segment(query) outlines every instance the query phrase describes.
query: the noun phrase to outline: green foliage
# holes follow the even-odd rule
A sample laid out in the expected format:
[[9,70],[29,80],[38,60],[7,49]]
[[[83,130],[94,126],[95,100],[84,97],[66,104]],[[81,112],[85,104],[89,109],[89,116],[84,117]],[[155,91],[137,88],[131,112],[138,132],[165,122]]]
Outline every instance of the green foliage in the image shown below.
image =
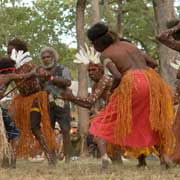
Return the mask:
[[124,6],[126,12],[123,17],[123,30],[125,37],[126,37],[133,41],[137,44],[140,43],[140,44],[145,51],[155,58],[159,57],[158,56],[157,47],[155,40],[155,32],[156,30],[154,18],[154,13],[152,5],[149,1],[145,0],[134,0],[132,4],[132,1],[128,1]]
[[0,29],[0,54],[3,55],[6,53],[6,48],[8,40],[13,38],[18,37],[24,40],[28,43],[30,51],[34,58],[37,64],[39,61],[39,52],[42,47],[46,46],[50,46],[55,47],[60,55],[60,62],[68,66],[73,69],[72,61],[75,53],[75,49],[70,48],[65,44],[61,43],[61,35],[66,34],[66,36],[74,34],[73,30],[75,25],[74,17],[75,11],[72,1],[67,1],[64,3],[58,0],[39,0],[33,3],[32,7],[19,6],[15,6],[13,0],[10,5],[10,1],[1,1],[0,12],[0,20],[1,24]]
[[[75,66],[72,62],[77,49],[69,48],[68,44],[63,44],[61,38],[63,36],[71,38],[75,38],[75,20],[76,0],[37,0],[29,7],[22,6],[22,1],[18,0],[1,0],[0,3],[0,55],[5,54],[7,41],[15,36],[24,39],[28,43],[30,51],[38,64],[39,62],[38,54],[41,48],[45,46],[54,46],[60,55],[60,62],[61,62],[71,68],[75,75]],[[154,20],[154,14],[152,4],[152,0],[124,0],[122,5],[123,13],[122,17],[123,33],[124,37],[130,40],[138,45],[150,54],[154,58],[158,58],[157,47],[155,40],[155,30],[156,28]],[[117,20],[118,0],[100,0],[100,9],[102,20],[106,22],[116,31]],[[86,24],[85,29],[91,25],[91,6],[90,0],[87,1],[85,16]],[[178,6],[177,9],[177,13],[179,17],[180,11]],[[70,43],[70,40],[66,41]]]
[[[124,0],[122,4],[123,14],[122,13],[122,18],[123,36],[137,45],[143,49],[149,54],[156,59],[158,57],[157,46],[155,40],[155,28],[156,30],[154,19],[154,13],[151,0],[128,0],[126,1]],[[109,0],[108,7],[106,6],[104,9],[104,3],[101,4],[101,13],[103,16],[104,21],[107,22],[116,32],[117,20],[117,16],[118,6],[117,1],[113,1]]]

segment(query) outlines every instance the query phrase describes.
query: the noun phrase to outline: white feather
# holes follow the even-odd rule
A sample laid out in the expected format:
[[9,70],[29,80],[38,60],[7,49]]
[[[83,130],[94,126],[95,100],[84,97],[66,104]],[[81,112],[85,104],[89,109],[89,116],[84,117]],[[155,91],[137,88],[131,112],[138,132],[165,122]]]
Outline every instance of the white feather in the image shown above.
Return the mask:
[[31,56],[30,58],[30,53],[29,52],[25,52],[25,53],[21,50],[17,52],[14,48],[11,53],[11,59],[12,59],[16,62],[16,66],[17,68],[26,63],[32,60]]
[[12,60],[16,61],[17,53],[16,49],[12,49],[11,56],[10,56]]
[[84,45],[85,48],[80,47],[80,50],[79,51],[75,56],[76,59],[72,62],[76,63],[80,64],[78,63],[89,64],[91,62],[96,64],[100,63],[100,53],[96,52],[94,48],[92,47],[89,48],[87,44]]

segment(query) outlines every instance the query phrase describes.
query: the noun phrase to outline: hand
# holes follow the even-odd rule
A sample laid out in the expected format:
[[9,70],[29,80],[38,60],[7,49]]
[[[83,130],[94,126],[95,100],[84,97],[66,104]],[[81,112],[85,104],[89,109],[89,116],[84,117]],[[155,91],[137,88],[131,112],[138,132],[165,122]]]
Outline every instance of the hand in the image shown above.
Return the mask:
[[38,67],[40,68],[36,69],[36,73],[35,71],[36,76],[42,78],[49,79],[51,75],[50,72],[49,72],[45,69],[42,67]]
[[10,80],[8,76],[4,75],[1,75],[0,78],[0,85],[3,86],[7,84]]
[[167,39],[170,35],[171,33],[168,31],[164,31],[166,32],[163,32],[156,36],[157,41],[158,40],[162,40]]
[[62,92],[61,95],[62,99],[67,100],[73,100],[74,98],[74,96],[71,89],[67,88],[66,91]]

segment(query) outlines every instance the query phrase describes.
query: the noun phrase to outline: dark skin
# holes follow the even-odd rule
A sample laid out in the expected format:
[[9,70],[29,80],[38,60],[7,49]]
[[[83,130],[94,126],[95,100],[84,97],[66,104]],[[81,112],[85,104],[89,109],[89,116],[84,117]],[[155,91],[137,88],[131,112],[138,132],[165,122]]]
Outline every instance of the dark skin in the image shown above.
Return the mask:
[[173,36],[173,34],[177,32],[178,31],[180,31],[180,24],[179,22],[176,26],[163,32],[157,36],[156,37],[157,40],[168,47],[179,52],[180,52],[180,39],[175,39]]
[[[65,90],[67,91],[63,93],[60,95],[64,98],[63,99],[71,101],[76,104],[83,107],[90,109],[95,104],[97,100],[101,98],[105,101],[107,100],[108,94],[108,90],[106,86],[102,86],[104,85],[101,83],[105,80],[102,79],[104,74],[103,70],[102,72],[98,67],[94,67],[90,66],[88,68],[88,73],[90,78],[94,83],[92,89],[92,94],[87,98],[82,98],[74,96],[71,90],[69,89]],[[102,82],[101,81],[99,80],[102,80]]]
[[[180,39],[178,39],[176,40],[173,36],[173,34],[177,32],[178,31],[180,31],[180,23],[179,23],[174,27],[173,28],[166,30],[168,31],[163,32],[157,36],[156,37],[157,40],[168,47],[179,52],[180,52]],[[180,67],[177,72],[177,74],[176,78],[179,79],[180,79]]]
[[[106,66],[112,74],[114,79],[114,81],[113,88],[117,87],[117,86],[120,82],[121,79],[124,74],[125,73],[130,70],[143,69],[141,70],[148,68],[148,67],[153,68],[153,69],[157,67],[157,65],[148,55],[144,53],[131,43],[117,39],[115,42],[101,52],[101,61],[104,62],[106,58],[110,59],[112,61],[106,64]],[[141,157],[138,157],[139,162],[138,166],[140,167],[142,166],[146,166],[145,157],[139,156]],[[103,156],[106,152],[106,148],[105,144],[99,143],[99,146]],[[93,43],[94,47],[98,52],[98,48],[99,49],[95,43]],[[166,164],[162,156],[161,162]]]
[[[109,69],[113,76],[117,81],[120,81],[121,77],[126,72],[129,70],[141,69],[145,69],[148,67],[155,68],[157,65],[148,55],[141,52],[137,47],[132,44],[128,42],[122,41],[117,40],[114,44],[111,45],[103,51],[102,52],[102,61],[107,58],[111,59],[112,62],[110,62],[107,64],[107,68]],[[96,50],[96,46],[94,44],[94,46]]]
[[10,82],[14,80],[22,80],[26,78],[28,78],[34,75],[34,72],[29,72],[31,73],[21,74],[12,73],[4,74],[0,74],[0,98],[2,98]]
[[[78,105],[89,109],[92,108],[98,99],[102,99],[105,101],[107,101],[109,97],[110,94],[108,94],[111,88],[107,86],[110,82],[107,81],[107,83],[103,84],[106,80],[104,78],[104,72],[102,71],[97,67],[96,68],[89,65],[88,68],[88,74],[90,78],[94,83],[92,89],[92,94],[87,97],[88,98],[83,98],[77,97],[73,95],[71,90],[69,89],[65,92],[61,94],[64,100],[65,99],[71,101],[76,104]],[[106,155],[106,148],[107,144],[106,143],[103,139],[96,137],[95,140],[97,144],[100,151],[102,157],[105,153]],[[96,113],[98,112],[95,109]],[[114,67],[114,64],[113,65]]]
[[[66,79],[64,79],[60,77],[54,77],[53,81],[52,79],[53,84],[61,88],[62,87],[69,87],[71,85],[71,81]],[[44,52],[41,57],[44,64],[48,65],[48,64],[52,63],[54,57],[48,52]],[[51,74],[54,72],[55,68],[53,67],[46,70]]]

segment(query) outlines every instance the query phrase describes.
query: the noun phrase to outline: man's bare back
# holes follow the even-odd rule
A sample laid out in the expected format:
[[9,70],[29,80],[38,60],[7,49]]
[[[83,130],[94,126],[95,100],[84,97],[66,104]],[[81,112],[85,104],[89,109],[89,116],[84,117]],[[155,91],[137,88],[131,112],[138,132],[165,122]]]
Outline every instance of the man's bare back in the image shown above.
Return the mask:
[[128,42],[118,40],[118,41],[111,45],[102,52],[102,55],[104,59],[107,58],[111,59],[113,63],[114,63],[121,74],[122,74],[129,70],[134,69],[144,69],[148,66],[147,65],[146,59],[143,53],[136,47],[132,44]]

